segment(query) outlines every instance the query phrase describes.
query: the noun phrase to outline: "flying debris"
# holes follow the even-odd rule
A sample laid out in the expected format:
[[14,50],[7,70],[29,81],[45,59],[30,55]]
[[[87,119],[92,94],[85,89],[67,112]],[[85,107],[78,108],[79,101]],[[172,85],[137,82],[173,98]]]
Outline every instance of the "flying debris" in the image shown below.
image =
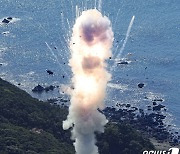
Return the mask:
[[46,70],[46,71],[49,75],[53,75],[53,72],[50,70]]

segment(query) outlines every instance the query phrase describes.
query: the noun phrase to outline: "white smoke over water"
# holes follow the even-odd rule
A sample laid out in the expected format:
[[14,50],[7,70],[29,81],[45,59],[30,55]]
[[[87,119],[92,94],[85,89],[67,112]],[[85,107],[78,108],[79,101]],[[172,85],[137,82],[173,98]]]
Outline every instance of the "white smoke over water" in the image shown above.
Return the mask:
[[104,125],[108,122],[106,118],[103,114],[98,111],[98,109],[104,109],[104,99],[106,94],[106,90],[107,82],[111,79],[111,75],[107,72],[105,60],[111,56],[111,50],[112,44],[114,39],[110,21],[107,17],[102,15],[99,11],[95,9],[90,9],[92,10],[83,11],[81,15],[77,19],[73,28],[73,32],[70,43],[71,54],[71,58],[69,61],[73,74],[72,82],[74,89],[71,93],[71,104],[69,108],[69,114],[66,121],[63,122],[63,129],[68,129],[73,127],[72,134],[72,139],[76,141],[74,143],[75,149],[77,154],[98,154],[98,149],[96,145],[95,146],[96,141],[95,137],[94,132],[104,132]]

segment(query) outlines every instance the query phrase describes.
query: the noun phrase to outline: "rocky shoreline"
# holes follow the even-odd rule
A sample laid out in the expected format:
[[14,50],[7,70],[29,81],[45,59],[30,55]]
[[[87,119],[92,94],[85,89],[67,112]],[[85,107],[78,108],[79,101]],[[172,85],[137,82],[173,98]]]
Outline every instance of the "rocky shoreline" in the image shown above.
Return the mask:
[[[151,139],[152,141],[159,150],[163,147],[169,147],[180,146],[180,136],[179,132],[175,132],[171,131],[171,125],[167,125],[163,120],[167,117],[160,111],[166,111],[166,110],[165,106],[161,104],[162,100],[158,99],[157,100],[153,100],[152,105],[153,106],[147,106],[147,110],[150,111],[148,110],[152,111],[149,113],[145,113],[147,112],[143,109],[136,107],[130,105],[132,104],[116,104],[116,107],[106,107],[103,111],[99,111],[101,112],[105,115],[110,122],[117,123],[123,123],[131,126],[139,131],[145,136]],[[48,102],[54,105],[59,105],[59,104],[64,107],[69,107],[65,104],[68,102],[68,104],[70,100],[62,99],[52,99],[48,100]]]
[[[140,108],[130,105],[132,104],[124,104],[118,103],[113,107],[106,107],[103,111],[99,111],[102,112],[107,117],[109,121],[117,123],[123,123],[128,124],[132,126],[138,130],[144,135],[149,138],[156,140],[156,145],[161,144],[159,145],[165,144],[171,146],[180,146],[180,136],[179,132],[174,132],[171,130],[172,126],[168,125],[164,122],[167,117],[163,114],[167,110],[165,105],[163,105],[163,99],[157,98],[159,99],[153,99],[151,105],[147,105],[146,107],[148,108],[144,109]],[[60,105],[64,107],[67,107],[70,101],[69,98],[58,97],[58,98],[46,100],[51,104],[56,105]],[[32,91],[36,93],[47,92],[51,90],[58,87],[54,86],[43,87],[39,85],[32,90]],[[147,99],[149,98],[144,98]]]
[[[103,111],[104,115],[105,114],[109,121],[120,123],[130,124],[132,126],[141,132],[141,133],[149,138],[151,138],[155,139],[157,143],[163,144],[164,143],[168,144],[172,147],[173,146],[179,146],[180,144],[180,134],[177,132],[171,132],[171,125],[166,125],[164,121],[163,120],[167,117],[160,111],[163,109],[165,109],[165,106],[161,104],[157,104],[152,107],[153,108],[151,113],[144,113],[146,112],[142,109],[135,107],[134,107],[129,104],[124,104],[123,103],[124,107],[123,109],[119,108],[118,109],[114,107],[106,107]],[[119,104],[116,105],[119,106]],[[148,106],[147,106],[148,108],[150,107]]]

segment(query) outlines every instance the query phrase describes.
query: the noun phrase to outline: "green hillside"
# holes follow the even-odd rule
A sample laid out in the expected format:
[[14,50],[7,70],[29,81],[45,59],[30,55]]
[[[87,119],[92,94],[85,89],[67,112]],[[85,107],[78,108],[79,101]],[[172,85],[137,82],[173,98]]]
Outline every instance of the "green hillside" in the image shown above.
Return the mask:
[[[74,154],[74,148],[70,139],[70,132],[62,130],[62,121],[66,119],[67,113],[67,108],[50,105],[49,103],[39,101],[33,98],[28,94],[22,90],[11,84],[1,79],[0,80],[0,154],[25,154],[23,153],[32,154]],[[143,138],[139,133],[129,126],[120,124],[113,124],[111,123],[106,126],[105,133],[101,135],[97,134],[98,143],[99,150],[101,154],[119,154],[117,153],[126,154],[133,154],[140,153],[144,149],[154,149],[153,145],[148,140]]]

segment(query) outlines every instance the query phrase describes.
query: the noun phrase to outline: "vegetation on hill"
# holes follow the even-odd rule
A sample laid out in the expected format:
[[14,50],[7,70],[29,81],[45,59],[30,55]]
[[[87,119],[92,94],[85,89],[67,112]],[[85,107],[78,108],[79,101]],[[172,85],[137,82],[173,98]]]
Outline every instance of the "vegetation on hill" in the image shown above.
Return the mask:
[[125,124],[110,123],[106,125],[105,133],[102,135],[97,135],[98,142],[97,144],[99,148],[100,153],[103,154],[140,154],[144,152],[142,151],[149,150],[153,150],[154,148],[154,146],[150,143],[148,139],[143,138],[141,134],[139,133],[129,125]]
[[[32,97],[28,94],[22,90],[11,84],[1,79],[0,80],[0,154],[25,154],[23,153],[32,154],[75,154],[74,148],[70,139],[70,132],[62,130],[62,121],[66,119],[67,113],[67,108],[48,104],[50,103],[40,101]],[[154,149],[153,145],[148,140],[143,138],[139,133],[129,126],[122,124],[109,123],[106,127],[104,134],[97,134],[97,143],[99,150],[101,154],[119,154],[117,153],[126,154],[132,154],[140,153],[144,149]]]

